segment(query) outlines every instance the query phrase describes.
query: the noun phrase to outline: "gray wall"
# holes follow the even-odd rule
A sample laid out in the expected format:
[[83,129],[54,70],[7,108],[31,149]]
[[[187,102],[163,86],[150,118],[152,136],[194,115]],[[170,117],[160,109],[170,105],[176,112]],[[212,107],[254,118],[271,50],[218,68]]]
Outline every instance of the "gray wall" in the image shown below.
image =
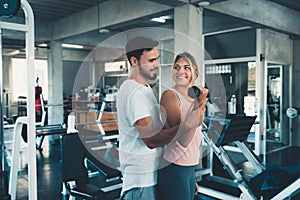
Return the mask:
[[214,59],[231,58],[242,57],[255,56],[256,54],[256,33],[255,29],[247,29],[245,30],[237,31],[219,34],[205,36],[205,50],[206,50],[208,54],[205,59]]

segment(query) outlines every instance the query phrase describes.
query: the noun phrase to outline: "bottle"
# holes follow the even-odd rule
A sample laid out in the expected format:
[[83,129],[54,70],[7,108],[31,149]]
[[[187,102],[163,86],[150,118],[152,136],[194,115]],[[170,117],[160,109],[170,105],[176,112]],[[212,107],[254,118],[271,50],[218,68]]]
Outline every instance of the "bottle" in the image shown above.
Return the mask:
[[236,114],[236,96],[234,95],[232,95],[231,100],[231,114]]
[[74,133],[78,132],[75,128],[75,115],[72,111],[68,116],[68,122],[67,133]]

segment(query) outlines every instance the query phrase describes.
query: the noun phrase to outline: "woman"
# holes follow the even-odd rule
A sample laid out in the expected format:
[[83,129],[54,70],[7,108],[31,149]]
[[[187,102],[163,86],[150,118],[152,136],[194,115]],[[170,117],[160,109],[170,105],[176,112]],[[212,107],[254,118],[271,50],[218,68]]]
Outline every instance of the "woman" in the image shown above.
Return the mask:
[[[159,189],[158,193],[161,200],[193,200],[197,189],[195,173],[195,168],[199,161],[200,153],[200,148],[202,136],[201,132],[201,128],[200,126],[193,129],[179,131],[174,139],[166,146],[161,163],[161,169],[159,170],[158,181]],[[173,65],[172,74],[172,78],[175,83],[174,87],[164,92],[161,98],[161,106],[165,109],[166,115],[166,128],[180,124],[183,120],[187,111],[193,104],[192,104],[194,100],[188,96],[188,89],[193,85],[195,80],[198,76],[198,68],[194,57],[190,53],[184,52],[176,56]],[[201,124],[204,118],[205,106],[207,99],[206,97],[208,90],[202,87],[196,86],[201,88],[203,97],[197,105],[201,110],[199,119]]]

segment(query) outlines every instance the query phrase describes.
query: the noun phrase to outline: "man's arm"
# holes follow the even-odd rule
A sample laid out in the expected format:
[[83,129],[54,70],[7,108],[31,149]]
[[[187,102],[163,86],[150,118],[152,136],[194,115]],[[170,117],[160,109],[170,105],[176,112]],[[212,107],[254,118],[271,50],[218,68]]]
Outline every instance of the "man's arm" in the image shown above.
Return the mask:
[[[198,107],[194,109],[196,101],[192,104],[185,119],[181,121],[181,112],[179,106],[178,107],[179,102],[177,98],[172,91],[168,92],[164,93],[165,99],[171,98],[172,100],[165,104],[169,108],[165,108],[165,114],[167,118],[167,122],[170,128],[163,128],[160,130],[153,130],[153,122],[151,117],[146,117],[136,121],[135,125],[141,137],[147,146],[152,149],[153,148],[159,147],[169,143],[175,138],[180,137],[175,135],[179,133],[183,133],[192,132],[196,130],[194,129],[200,125],[199,115],[200,117],[201,109]],[[172,120],[168,120],[168,118],[172,118]],[[169,112],[170,109],[173,112]],[[160,100],[164,101],[163,98]]]
[[157,131],[153,130],[152,119],[151,117],[146,117],[139,120],[135,123],[135,125],[141,137],[146,145],[151,149],[155,148],[160,147],[168,143],[174,138],[178,131],[179,127],[179,125],[166,129],[161,129],[163,130]]

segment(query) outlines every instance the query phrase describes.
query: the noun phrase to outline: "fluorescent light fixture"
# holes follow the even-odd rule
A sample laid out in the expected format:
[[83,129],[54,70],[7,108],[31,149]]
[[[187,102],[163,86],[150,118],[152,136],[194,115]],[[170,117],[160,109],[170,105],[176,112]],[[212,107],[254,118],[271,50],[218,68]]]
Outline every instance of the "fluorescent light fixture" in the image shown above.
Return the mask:
[[77,49],[81,49],[84,47],[82,45],[78,45],[70,44],[63,43],[62,46],[62,47],[67,48],[73,48]]
[[20,50],[18,50],[6,49],[8,50],[4,49],[3,51],[3,55],[8,56],[12,56],[16,55],[20,53]]
[[99,33],[103,34],[106,33],[110,33],[110,30],[108,29],[102,28],[104,29],[99,29]]
[[210,5],[210,2],[206,1],[202,1],[197,4],[201,7],[205,7]]
[[162,23],[165,23],[166,21],[167,20],[160,17],[158,18],[152,18],[151,21]]
[[41,43],[43,44],[39,44],[36,46],[41,47],[45,47],[49,46],[45,43]]

